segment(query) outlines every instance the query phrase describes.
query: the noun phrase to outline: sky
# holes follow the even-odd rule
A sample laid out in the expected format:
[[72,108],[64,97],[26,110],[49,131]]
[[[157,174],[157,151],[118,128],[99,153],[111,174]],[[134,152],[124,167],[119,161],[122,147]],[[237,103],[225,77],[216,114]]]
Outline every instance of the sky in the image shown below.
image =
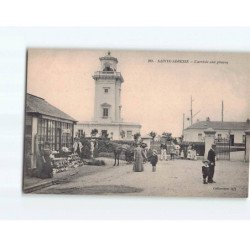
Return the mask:
[[[118,59],[117,71],[121,73],[124,79],[121,95],[122,109],[122,117],[125,122],[139,122],[142,126],[142,135],[154,131],[158,133],[169,132],[176,136],[180,136],[183,128],[183,114],[185,114],[185,128],[189,126],[190,111],[191,95],[193,99],[193,114],[200,112],[193,118],[193,122],[204,120],[208,117],[213,121],[221,121],[221,103],[224,102],[224,121],[246,121],[250,116],[250,89],[249,85],[250,77],[250,53],[197,52],[151,51],[134,51],[110,50],[112,55]],[[106,55],[108,50],[60,49],[30,49],[28,53],[27,76],[27,93],[39,96],[71,116],[80,122],[93,120],[94,112],[94,90],[95,82],[92,76],[94,72],[100,70],[100,57]]]

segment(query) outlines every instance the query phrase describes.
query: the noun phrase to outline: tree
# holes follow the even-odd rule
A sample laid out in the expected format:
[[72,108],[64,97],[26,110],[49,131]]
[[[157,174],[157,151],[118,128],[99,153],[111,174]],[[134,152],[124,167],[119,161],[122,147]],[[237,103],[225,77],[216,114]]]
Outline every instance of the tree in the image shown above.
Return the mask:
[[91,136],[96,136],[98,134],[98,130],[96,129],[92,129],[91,134]]
[[172,138],[172,133],[167,132],[163,132],[162,135],[162,136],[166,138],[166,141],[170,141],[174,138]]
[[182,144],[184,137],[182,134],[179,138],[179,139]]
[[139,132],[135,134],[134,135],[134,139],[136,142],[141,135]]
[[80,137],[78,138],[85,138],[86,136],[85,132],[84,132],[78,136]]
[[178,144],[178,141],[176,137],[173,138],[173,143],[176,144]]
[[107,139],[109,136],[110,135],[106,132],[108,131],[104,131],[102,134],[102,138]]
[[120,131],[120,135],[122,139],[125,138],[125,132],[126,131],[122,130]]
[[157,132],[152,131],[148,134],[152,137],[153,140],[153,142],[157,134],[155,133]]

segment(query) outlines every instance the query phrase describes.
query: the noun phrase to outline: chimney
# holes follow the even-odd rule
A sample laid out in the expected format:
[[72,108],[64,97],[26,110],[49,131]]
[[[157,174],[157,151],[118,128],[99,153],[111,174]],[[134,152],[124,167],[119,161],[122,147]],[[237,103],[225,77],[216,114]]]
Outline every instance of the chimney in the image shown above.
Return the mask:
[[208,118],[207,116],[206,121],[208,121],[209,123],[210,119],[209,116]]

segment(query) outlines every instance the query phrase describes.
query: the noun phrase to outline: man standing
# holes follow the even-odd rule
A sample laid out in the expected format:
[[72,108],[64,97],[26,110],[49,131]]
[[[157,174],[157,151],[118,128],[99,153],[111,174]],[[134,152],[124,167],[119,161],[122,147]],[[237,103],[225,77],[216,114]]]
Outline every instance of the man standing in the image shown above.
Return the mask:
[[210,150],[209,150],[207,159],[210,163],[209,164],[209,170],[208,179],[208,183],[215,183],[215,181],[213,179],[215,168],[215,158],[216,156],[215,151],[216,145],[214,144],[213,143]]

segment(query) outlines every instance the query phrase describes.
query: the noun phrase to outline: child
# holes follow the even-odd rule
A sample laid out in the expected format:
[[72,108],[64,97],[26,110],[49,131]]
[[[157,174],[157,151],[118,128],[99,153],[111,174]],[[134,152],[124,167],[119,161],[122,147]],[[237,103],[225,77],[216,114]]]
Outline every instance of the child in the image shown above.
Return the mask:
[[155,172],[156,170],[156,165],[158,161],[157,151],[155,150],[153,150],[153,154],[149,157],[149,160],[152,166],[152,172]]
[[160,148],[161,150],[161,160],[164,160],[162,159],[167,160],[167,147],[166,142],[165,144],[161,144]]
[[184,159],[184,150],[182,148],[180,155],[181,159]]
[[211,163],[207,160],[202,161],[204,164],[202,167],[203,183],[204,184],[208,184],[207,180],[209,173],[209,163]]

